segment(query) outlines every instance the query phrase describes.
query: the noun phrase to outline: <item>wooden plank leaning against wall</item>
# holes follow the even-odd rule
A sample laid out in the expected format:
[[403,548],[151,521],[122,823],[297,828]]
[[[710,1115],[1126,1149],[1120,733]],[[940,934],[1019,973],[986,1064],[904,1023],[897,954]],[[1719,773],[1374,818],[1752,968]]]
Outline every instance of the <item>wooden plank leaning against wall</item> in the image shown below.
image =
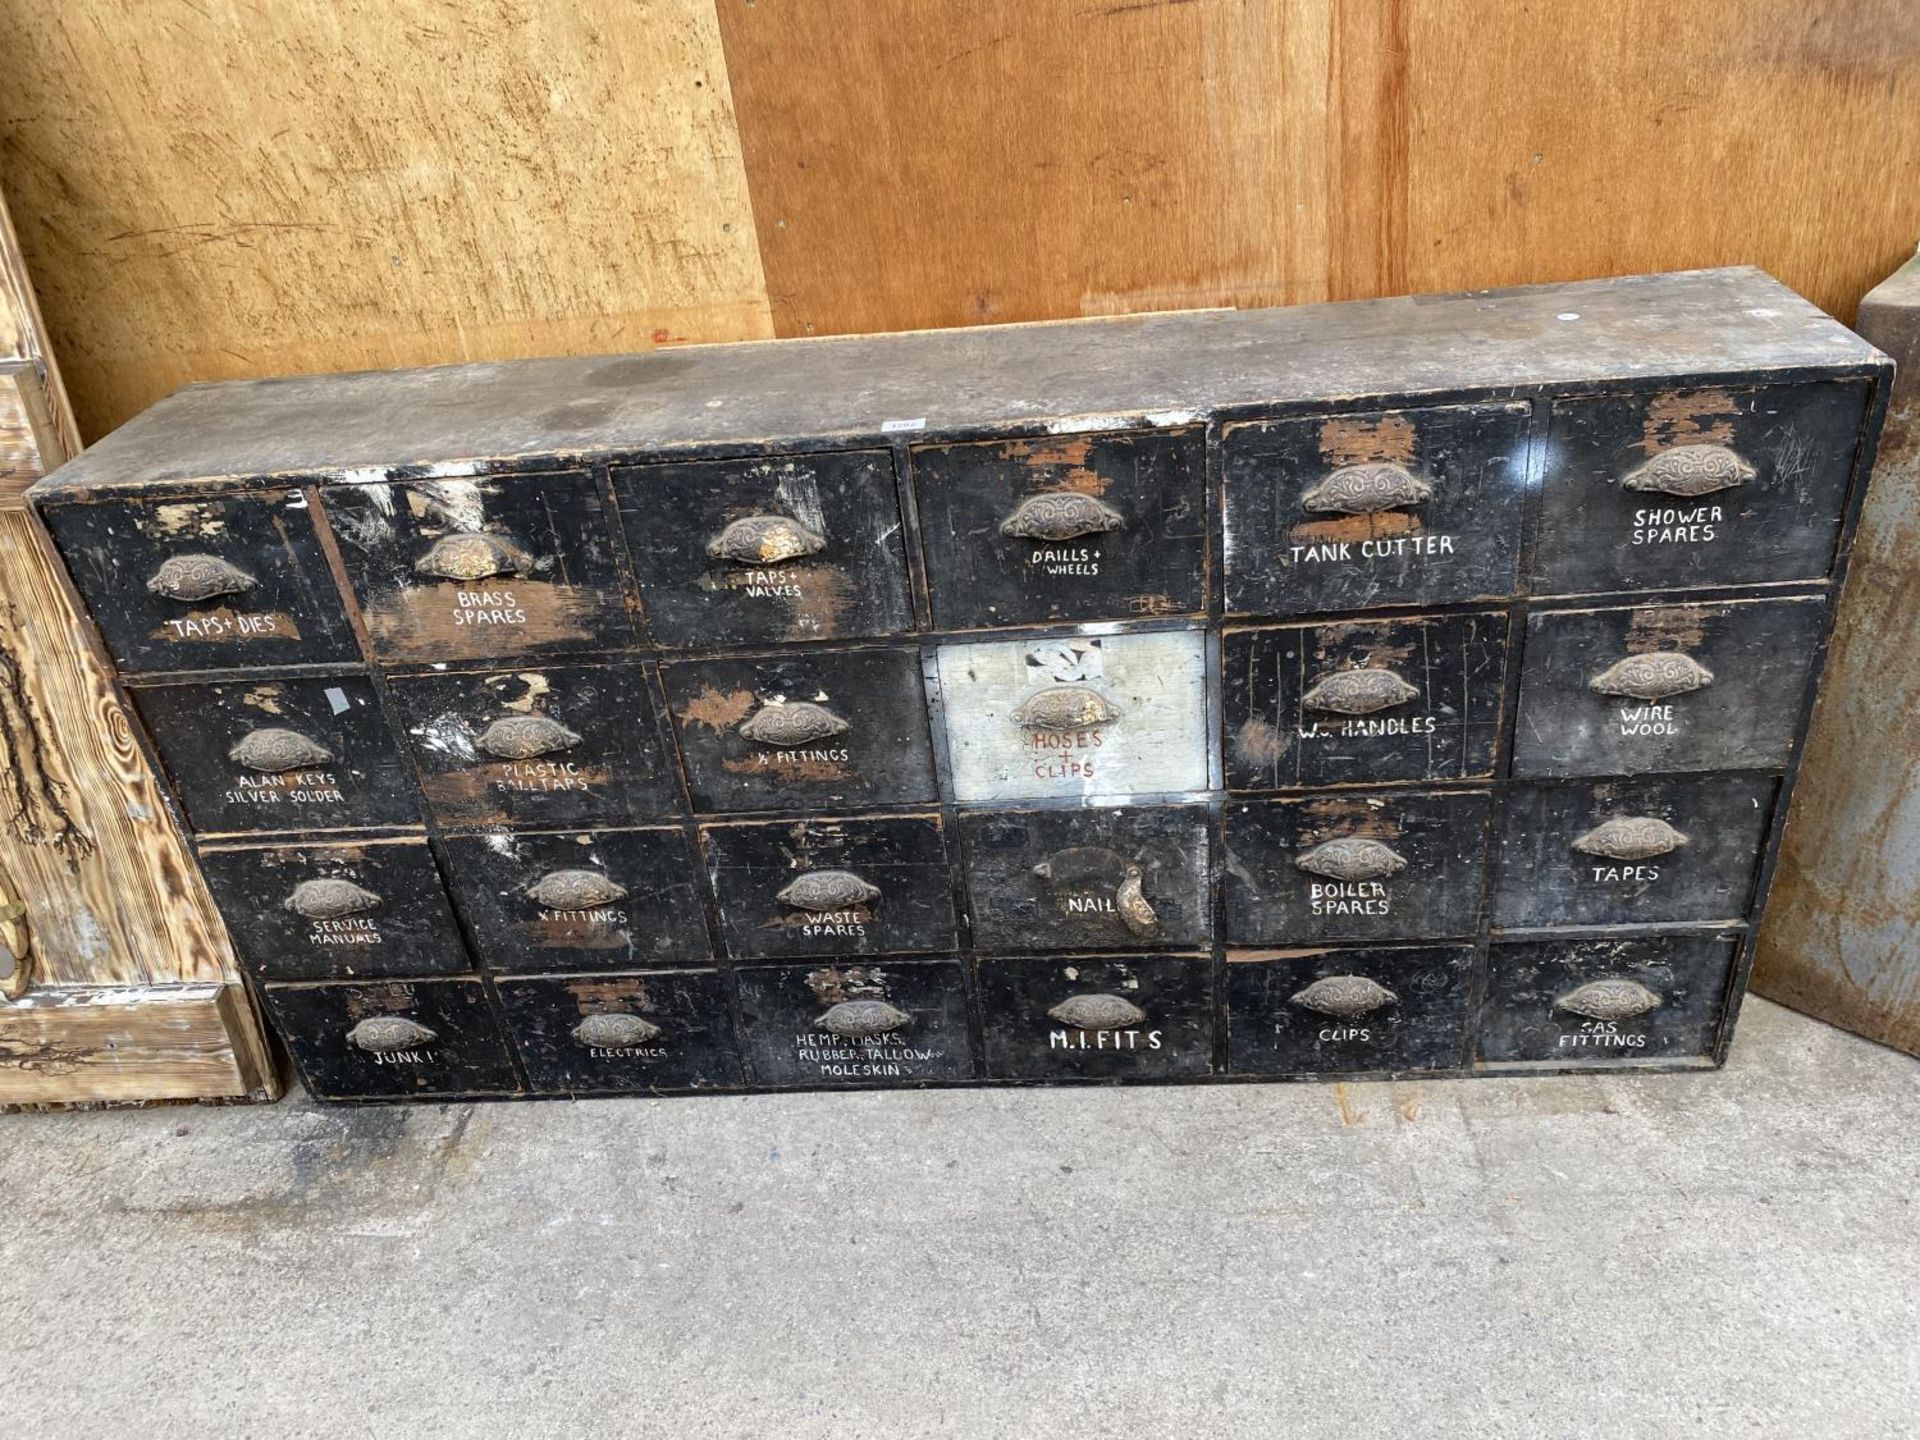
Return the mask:
[[225,932],[179,837],[103,665],[91,650],[49,543],[19,499],[27,485],[79,448],[58,372],[42,344],[40,323],[6,210],[0,203],[0,1105],[232,1097],[272,1098],[279,1086]]

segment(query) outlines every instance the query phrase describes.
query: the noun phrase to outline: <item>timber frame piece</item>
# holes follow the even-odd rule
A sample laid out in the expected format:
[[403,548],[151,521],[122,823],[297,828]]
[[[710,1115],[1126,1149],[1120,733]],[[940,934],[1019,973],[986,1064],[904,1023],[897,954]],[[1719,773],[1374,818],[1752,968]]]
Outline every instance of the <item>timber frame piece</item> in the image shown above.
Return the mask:
[[10,219],[0,202],[0,1106],[278,1097],[282,1085],[226,936],[95,647],[75,639],[88,633],[49,540],[21,499],[28,485],[79,451],[78,436],[22,265]]

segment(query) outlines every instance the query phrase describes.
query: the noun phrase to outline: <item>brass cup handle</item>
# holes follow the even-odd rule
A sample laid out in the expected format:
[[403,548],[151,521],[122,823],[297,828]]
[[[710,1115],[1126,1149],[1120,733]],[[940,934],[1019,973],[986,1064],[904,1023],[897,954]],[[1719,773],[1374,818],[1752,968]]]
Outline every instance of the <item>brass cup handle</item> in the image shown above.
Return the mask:
[[148,591],[167,599],[185,603],[194,603],[249,592],[258,586],[258,580],[216,554],[176,554],[163,562],[145,584]]
[[1075,684],[1055,684],[1032,693],[1013,710],[1012,717],[1017,724],[1028,730],[1061,733],[1091,729],[1118,719],[1123,711],[1112,700],[1090,686]]
[[441,535],[414,564],[415,573],[436,579],[472,582],[486,579],[525,576],[532,568],[532,558],[517,545],[501,536],[484,532],[457,532]]
[[1715,674],[1690,656],[1680,651],[1651,651],[1622,658],[1591,678],[1588,686],[1598,694],[1654,702],[1705,688],[1713,683]]
[[1612,1022],[1634,1018],[1658,1008],[1664,999],[1637,981],[1619,977],[1608,977],[1591,981],[1555,999],[1552,1008],[1603,1022]]
[[571,1032],[573,1039],[582,1046],[594,1049],[619,1050],[640,1047],[658,1039],[663,1033],[660,1027],[639,1016],[623,1012],[602,1012],[585,1017]]
[[860,999],[836,1003],[814,1022],[824,1031],[848,1039],[870,1039],[904,1029],[913,1023],[912,1015],[883,1000],[873,999]]
[[1717,444],[1686,444],[1662,451],[1628,472],[1621,480],[1623,490],[1658,493],[1681,498],[1695,498],[1737,487],[1756,479],[1758,469],[1730,448]]
[[299,732],[281,727],[263,727],[249,732],[228,750],[228,759],[250,771],[266,774],[285,773],[331,762],[335,758],[329,749]]
[[826,547],[825,538],[795,520],[783,515],[757,515],[734,520],[709,541],[706,548],[709,558],[750,566],[774,565],[816,554]]
[[819,704],[807,701],[789,701],[784,703],[765,704],[737,727],[737,733],[755,743],[790,749],[849,733],[852,727],[848,722]]
[[383,902],[381,897],[350,880],[339,877],[321,877],[299,882],[284,902],[285,908],[310,921],[325,921],[341,919],[370,912],[379,908]]
[[1107,1031],[1127,1029],[1139,1025],[1148,1018],[1146,1012],[1127,998],[1109,993],[1087,993],[1069,997],[1047,1011],[1048,1017],[1060,1024],[1083,1031]]
[[1572,848],[1585,854],[1625,862],[1654,858],[1671,852],[1688,843],[1688,837],[1660,817],[1624,816],[1611,819],[1585,832],[1571,842]]
[[1328,879],[1345,882],[1360,882],[1386,879],[1406,869],[1408,864],[1406,859],[1384,842],[1363,837],[1339,837],[1318,844],[1295,857],[1296,869]]
[[1337,671],[1324,676],[1306,691],[1301,700],[1303,708],[1329,713],[1357,717],[1396,707],[1418,698],[1422,691],[1391,670],[1378,666]]
[[581,743],[582,737],[557,721],[543,715],[509,715],[492,720],[473,740],[476,749],[497,759],[514,760],[532,759],[569,749]]
[[405,1016],[391,1015],[378,1015],[362,1019],[347,1034],[347,1044],[371,1054],[386,1054],[432,1044],[438,1037],[435,1031]]
[[586,868],[570,868],[549,871],[526,888],[526,895],[542,909],[559,912],[584,911],[618,903],[628,897],[628,890],[599,870]]
[[999,530],[1003,536],[1045,542],[1063,542],[1091,535],[1122,530],[1126,524],[1125,517],[1111,505],[1096,497],[1072,491],[1057,491],[1029,496],[1000,523]]
[[860,876],[845,870],[826,869],[804,872],[776,893],[775,900],[794,909],[815,913],[828,913],[851,910],[879,898],[881,890]]
[[1357,1019],[1397,1003],[1398,995],[1369,977],[1342,974],[1322,977],[1291,996],[1290,1004],[1338,1019]]
[[1308,513],[1358,515],[1414,508],[1431,497],[1434,483],[1402,465],[1388,462],[1370,462],[1343,466],[1333,470],[1302,495],[1301,504]]

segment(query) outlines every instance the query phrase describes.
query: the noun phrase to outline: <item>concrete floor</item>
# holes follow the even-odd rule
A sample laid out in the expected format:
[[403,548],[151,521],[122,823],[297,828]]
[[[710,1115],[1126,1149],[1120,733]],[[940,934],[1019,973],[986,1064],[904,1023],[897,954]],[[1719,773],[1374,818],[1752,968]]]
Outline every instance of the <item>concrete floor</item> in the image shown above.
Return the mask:
[[1903,1436],[1920,1434],[1920,1064],[1759,1001],[1750,1003],[1730,1068],[1721,1075],[1372,1085],[845,1095],[361,1109],[193,1108],[0,1118],[0,1433],[32,1437],[218,1435],[809,1437],[1514,1436]]

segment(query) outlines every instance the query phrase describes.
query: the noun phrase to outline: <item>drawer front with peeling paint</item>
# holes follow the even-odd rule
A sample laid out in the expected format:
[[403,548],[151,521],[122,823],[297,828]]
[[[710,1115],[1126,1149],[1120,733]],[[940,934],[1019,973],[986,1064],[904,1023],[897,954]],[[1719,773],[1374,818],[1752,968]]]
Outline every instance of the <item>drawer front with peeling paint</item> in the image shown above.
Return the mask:
[[246,678],[217,683],[140,686],[129,692],[177,791],[190,827],[202,834],[326,830],[413,826],[422,823],[417,788],[368,678],[361,675]]
[[1504,928],[1573,925],[1652,924],[1735,920],[1746,914],[1779,783],[1773,776],[1709,776],[1611,780],[1595,783],[1513,786],[1506,794],[1501,815],[1493,925]]
[[473,968],[437,865],[423,836],[408,836],[279,845],[204,846],[199,854],[206,879],[241,956],[254,976],[271,982],[455,974]]
[[1204,956],[1142,955],[996,958],[977,961],[988,1075],[998,1078],[1061,1078],[1140,1079],[1208,1076],[1213,1072],[1214,1016],[1211,960]]
[[1229,953],[1226,972],[1229,1073],[1247,1075],[1319,1075],[1455,1071],[1465,1063],[1465,1029],[1474,956],[1471,945],[1358,948],[1285,954]]
[[48,527],[116,665],[123,671],[214,670],[359,661],[359,651],[303,491],[289,489],[240,496],[216,495],[140,504],[94,503],[49,507],[43,514]]
[[1526,1062],[1563,1066],[1704,1058],[1714,1049],[1732,972],[1738,935],[1696,932],[1624,937],[1519,939],[1495,942],[1488,953],[1486,995],[1476,1038],[1476,1059],[1483,1064]]
[[715,970],[675,971],[622,975],[564,976],[503,980],[496,987],[508,1031],[535,1094],[568,1094],[735,1089],[745,1083],[723,976]]
[[1494,774],[1504,697],[1508,621],[1502,612],[1228,630],[1223,640],[1224,763],[1228,789],[1241,790],[1489,778]]
[[1531,404],[1517,402],[1300,417],[1227,426],[1223,429],[1225,606],[1228,613],[1291,616],[1405,605],[1434,605],[1504,598],[1516,590]]
[[935,626],[962,629],[1068,621],[1121,620],[1197,612],[1206,604],[1205,432],[1191,428],[919,447],[911,455]]
[[826,818],[706,825],[699,832],[706,868],[717,901],[725,950],[735,960],[942,952],[958,949],[952,863],[939,815],[881,818]]
[[742,1044],[756,1083],[762,1086],[891,1086],[970,1079],[974,1074],[965,970],[957,961],[923,961],[742,967],[737,972]]
[[660,667],[696,813],[815,810],[921,805],[935,800],[936,788],[924,683],[917,651],[886,648],[665,663]]
[[650,667],[639,663],[446,672],[391,677],[387,686],[429,806],[441,825],[452,829],[618,825],[655,821],[681,812],[679,782],[659,716]]
[[1229,804],[1224,816],[1225,940],[1230,945],[1303,945],[1338,941],[1436,939],[1473,936],[1479,927],[1488,857],[1491,795],[1484,791],[1368,791]]
[[1536,613],[1529,616],[1513,763],[1515,776],[1564,776],[1782,768],[1792,753],[1815,660],[1826,632],[1829,610],[1823,597]]
[[377,659],[385,661],[439,661],[591,652],[628,646],[634,639],[617,569],[610,515],[592,476],[579,472],[331,485],[320,492]]
[[1753,584],[1819,579],[1831,568],[1869,396],[1865,382],[1735,388],[1707,385],[1682,389],[1561,399],[1553,402],[1535,567],[1536,594],[1572,594]]
[[311,1092],[328,1099],[383,1099],[516,1093],[521,1089],[503,1035],[483,986],[474,980],[420,980],[358,984],[272,985],[265,987],[266,1002]]
[[1205,637],[1196,630],[940,645],[937,658],[954,797],[963,803],[1183,792],[1206,789],[1208,779]]
[[455,897],[483,965],[495,973],[549,973],[567,971],[628,971],[660,965],[710,963],[703,888],[684,832],[675,828],[544,832],[497,830],[449,837],[444,843]]
[[614,492],[652,635],[662,647],[681,648],[881,637],[906,633],[913,628],[899,509],[891,456],[884,450],[641,466],[613,471]]
[[960,819],[975,947],[982,952],[1074,951],[1201,948],[1212,942],[1211,826],[1205,806],[1189,805],[999,810],[964,813]]

